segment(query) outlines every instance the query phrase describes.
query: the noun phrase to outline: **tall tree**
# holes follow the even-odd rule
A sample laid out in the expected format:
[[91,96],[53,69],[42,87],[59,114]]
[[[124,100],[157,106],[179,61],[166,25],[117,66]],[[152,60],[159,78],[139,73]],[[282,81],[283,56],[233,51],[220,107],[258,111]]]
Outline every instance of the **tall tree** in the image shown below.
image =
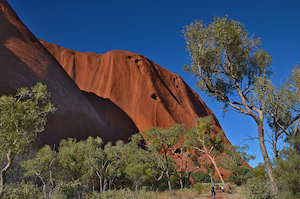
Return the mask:
[[1,168],[0,175],[0,196],[2,195],[5,182],[5,174],[11,166],[15,157],[19,154],[27,153],[36,141],[39,133],[43,132],[47,121],[47,116],[50,112],[54,112],[56,110],[50,101],[50,93],[47,91],[46,86],[41,83],[37,83],[36,85],[30,88],[25,87],[18,90],[15,96],[8,95],[10,96],[2,95],[0,98],[0,162],[6,161],[7,162],[4,168]]
[[68,175],[72,182],[74,182],[77,180],[82,179],[82,178],[86,173],[86,171],[84,165],[84,157],[85,155],[83,150],[85,147],[85,143],[82,141],[76,142],[78,141],[74,138],[69,138],[66,140],[61,140],[59,144],[57,158],[58,163],[61,167]]
[[99,137],[94,138],[92,137],[88,137],[88,139],[82,142],[85,142],[84,147],[82,150],[83,154],[84,152],[83,166],[85,169],[86,173],[85,177],[89,178],[93,177],[96,173],[96,175],[99,179],[99,188],[101,194],[103,191],[103,184],[102,184],[105,173],[104,172],[107,165],[108,167],[108,161],[107,157],[102,148],[103,140]]
[[198,118],[196,121],[196,127],[185,135],[185,139],[189,142],[189,146],[200,153],[200,157],[199,158],[207,156],[213,165],[216,172],[217,171],[219,177],[224,187],[226,187],[225,183],[219,169],[217,165],[216,158],[220,155],[221,155],[224,149],[224,134],[222,131],[217,134],[213,136],[211,133],[212,127],[213,129],[212,122],[212,116],[208,116],[203,118]]
[[105,170],[104,189],[103,189],[105,192],[107,183],[108,183],[108,189],[110,190],[114,184],[114,182],[117,178],[121,176],[124,170],[125,165],[124,161],[122,157],[125,152],[124,147],[126,146],[125,145],[124,141],[120,140],[118,140],[115,145],[111,145],[113,144],[110,142],[107,143],[104,147],[104,153],[105,153],[108,160],[108,164],[105,169]]
[[135,185],[135,191],[137,192],[138,189],[141,184],[152,179],[153,179],[154,168],[152,166],[153,164],[151,156],[154,155],[149,151],[145,150],[140,147],[141,143],[143,139],[141,135],[137,134],[135,134],[130,137],[130,142],[126,143],[124,150],[123,158],[125,161],[125,167],[124,171],[130,180],[132,180]]
[[52,193],[54,186],[53,173],[54,165],[56,158],[56,153],[54,149],[53,151],[49,145],[45,145],[44,147],[39,150],[33,159],[29,159],[22,162],[21,161],[21,165],[26,171],[27,172],[23,175],[26,177],[30,176],[34,176],[36,175],[41,181],[43,185],[43,188],[44,198],[52,198]]
[[171,193],[172,188],[171,183],[171,168],[172,160],[168,157],[168,153],[172,154],[172,147],[176,144],[178,143],[180,137],[182,132],[178,129],[180,128],[176,125],[181,125],[180,124],[174,125],[169,129],[166,129],[158,127],[153,127],[148,129],[148,131],[142,133],[146,136],[145,137],[146,141],[149,143],[148,147],[150,151],[151,151],[156,155],[159,160],[162,167],[161,167],[167,179],[168,183],[169,190]]
[[192,58],[192,65],[184,65],[184,70],[194,75],[197,79],[197,88],[206,92],[211,97],[225,104],[225,108],[231,107],[238,112],[252,117],[257,124],[258,132],[258,138],[260,147],[272,186],[273,191],[277,196],[278,190],[277,185],[272,175],[273,171],[268,153],[265,145],[264,118],[263,106],[255,96],[254,89],[256,80],[260,77],[269,78],[272,73],[270,66],[271,62],[271,58],[270,54],[260,48],[261,43],[259,38],[254,39],[253,36],[249,36],[243,24],[227,18],[214,17],[214,21],[206,26],[200,21],[196,21],[190,25],[186,26],[183,31],[187,45],[186,49],[189,51]]

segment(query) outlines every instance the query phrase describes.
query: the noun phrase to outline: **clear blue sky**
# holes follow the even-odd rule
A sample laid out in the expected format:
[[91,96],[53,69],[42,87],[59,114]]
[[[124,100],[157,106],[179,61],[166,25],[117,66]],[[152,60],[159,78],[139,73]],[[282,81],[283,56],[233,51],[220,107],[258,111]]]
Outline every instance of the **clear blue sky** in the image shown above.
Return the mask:
[[[274,81],[278,84],[282,77],[288,75],[287,71],[299,62],[300,56],[300,0],[212,0],[208,1],[198,0],[150,0],[146,1],[140,0],[100,0],[96,1],[90,0],[25,0],[7,0],[20,18],[36,37],[60,46],[83,52],[90,51],[97,53],[105,53],[110,50],[117,49],[125,50],[141,54],[174,73],[178,74],[195,90],[195,80],[190,78],[188,74],[182,72],[181,68],[185,63],[189,64],[191,60],[185,49],[185,42],[181,32],[183,28],[199,18],[207,24],[212,21],[213,16],[223,16],[227,14],[233,19],[244,24],[249,33],[261,38],[263,43],[262,47],[273,56],[273,67],[275,72]],[[202,92],[197,91],[208,107],[214,112],[231,143],[237,145],[243,141],[246,135],[257,136],[256,126],[252,118],[233,112],[227,112],[223,118],[222,104],[213,101]],[[258,157],[249,164],[254,166],[263,161],[257,140],[245,142],[250,146],[249,153]]]

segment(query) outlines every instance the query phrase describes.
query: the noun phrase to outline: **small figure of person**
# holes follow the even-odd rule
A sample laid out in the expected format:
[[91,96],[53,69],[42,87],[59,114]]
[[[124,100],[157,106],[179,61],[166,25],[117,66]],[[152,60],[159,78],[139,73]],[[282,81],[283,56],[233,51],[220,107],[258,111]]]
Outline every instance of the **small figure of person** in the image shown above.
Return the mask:
[[222,184],[221,189],[223,193],[224,191],[224,186]]
[[212,183],[211,187],[212,186],[211,190],[212,194],[214,197],[215,199],[216,192],[215,194],[215,189]]

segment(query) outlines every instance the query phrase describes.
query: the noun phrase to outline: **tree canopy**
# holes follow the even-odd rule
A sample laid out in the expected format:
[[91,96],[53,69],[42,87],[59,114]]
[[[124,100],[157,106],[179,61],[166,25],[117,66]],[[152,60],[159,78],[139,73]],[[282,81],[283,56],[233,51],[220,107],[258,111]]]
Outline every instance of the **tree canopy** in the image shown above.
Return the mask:
[[1,176],[0,174],[1,184],[0,195],[2,194],[5,181],[5,172],[11,167],[13,160],[18,154],[22,154],[28,152],[33,145],[37,141],[38,133],[43,132],[47,121],[47,115],[50,113],[55,111],[57,109],[50,103],[50,93],[47,91],[46,86],[41,83],[38,83],[34,86],[29,88],[25,87],[18,90],[15,96],[9,95],[2,95],[0,98],[0,162],[2,162],[6,159],[7,163],[5,167],[1,169]]

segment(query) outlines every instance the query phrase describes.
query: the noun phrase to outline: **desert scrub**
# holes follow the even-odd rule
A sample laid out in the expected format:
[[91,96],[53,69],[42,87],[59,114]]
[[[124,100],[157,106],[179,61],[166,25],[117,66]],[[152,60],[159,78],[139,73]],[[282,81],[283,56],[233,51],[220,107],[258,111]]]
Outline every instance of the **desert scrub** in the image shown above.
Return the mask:
[[267,183],[267,180],[261,177],[253,177],[247,180],[247,184],[245,185],[244,194],[248,199],[273,199],[274,197],[272,194],[271,190],[271,186]]
[[38,185],[34,185],[30,183],[25,183],[23,180],[20,184],[16,183],[17,184],[11,184],[6,187],[5,188],[3,196],[3,198],[8,199],[21,199],[25,198],[38,199],[43,197],[42,191],[36,186]]
[[205,189],[205,187],[202,183],[198,182],[194,184],[193,189],[194,190],[198,193],[199,196]]
[[136,193],[137,192],[132,191],[128,188],[124,188],[126,189],[122,189],[116,190],[118,189],[104,191],[102,194],[98,192],[94,192],[86,197],[89,199],[154,199],[156,198],[154,193],[146,190],[147,189],[143,188]]

